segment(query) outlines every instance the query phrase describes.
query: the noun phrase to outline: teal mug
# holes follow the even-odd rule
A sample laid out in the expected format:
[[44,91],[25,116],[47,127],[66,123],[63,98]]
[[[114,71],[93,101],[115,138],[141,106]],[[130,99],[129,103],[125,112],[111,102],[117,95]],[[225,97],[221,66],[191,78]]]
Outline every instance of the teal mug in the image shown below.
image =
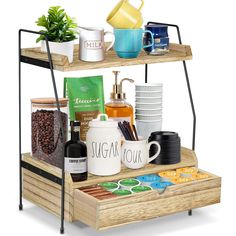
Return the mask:
[[[152,32],[148,30],[138,29],[114,29],[115,40],[114,49],[117,55],[121,58],[137,58],[143,48],[152,47],[154,43],[153,33]],[[146,34],[144,33],[152,35],[151,36],[151,40],[150,44],[147,45],[143,45],[143,34]]]

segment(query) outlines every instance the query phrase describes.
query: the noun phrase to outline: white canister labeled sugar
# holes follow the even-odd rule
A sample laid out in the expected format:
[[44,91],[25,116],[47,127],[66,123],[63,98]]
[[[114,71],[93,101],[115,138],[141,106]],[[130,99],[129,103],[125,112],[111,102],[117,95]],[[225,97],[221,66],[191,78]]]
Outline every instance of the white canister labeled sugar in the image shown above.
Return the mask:
[[[100,114],[97,119],[92,120],[89,124],[89,129],[87,133],[86,140],[87,149],[88,167],[88,172],[95,175],[104,176],[118,174],[121,170],[121,135],[118,129],[118,123],[110,119],[104,114]],[[105,117],[105,120],[101,120],[101,117]]]

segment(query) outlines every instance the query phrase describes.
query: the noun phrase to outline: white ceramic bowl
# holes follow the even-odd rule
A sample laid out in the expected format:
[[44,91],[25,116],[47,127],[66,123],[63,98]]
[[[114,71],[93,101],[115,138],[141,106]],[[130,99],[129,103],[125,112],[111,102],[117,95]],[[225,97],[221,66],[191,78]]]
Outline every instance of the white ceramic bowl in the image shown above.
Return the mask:
[[137,109],[161,109],[162,107],[162,103],[140,103],[136,102],[135,107]]
[[152,121],[148,121],[136,120],[136,124],[138,135],[142,136],[146,139],[148,139],[151,133],[157,131],[161,131],[162,125],[162,120]]
[[152,84],[147,83],[145,84],[136,84],[135,86],[135,90],[138,91],[162,91],[163,84],[162,83]]
[[146,97],[136,97],[135,100],[135,102],[144,103],[161,103],[162,101],[162,97],[152,97],[154,98],[150,97],[152,98]]
[[162,97],[162,91],[136,91],[135,96],[136,97],[144,97],[149,98]]
[[148,121],[152,121],[161,120],[162,118],[162,114],[158,114],[154,115],[136,115],[136,120]]

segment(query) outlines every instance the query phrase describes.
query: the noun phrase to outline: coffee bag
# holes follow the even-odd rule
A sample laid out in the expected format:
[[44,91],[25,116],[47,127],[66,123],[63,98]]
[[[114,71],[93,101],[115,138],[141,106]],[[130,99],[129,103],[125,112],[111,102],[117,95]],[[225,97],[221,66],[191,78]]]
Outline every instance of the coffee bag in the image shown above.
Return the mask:
[[93,77],[69,78],[64,78],[64,97],[70,98],[69,99],[70,120],[79,120],[81,123],[81,140],[86,141],[86,134],[88,130],[88,124],[91,120],[96,118],[99,113],[104,113],[104,101],[103,80],[103,76],[91,76]]

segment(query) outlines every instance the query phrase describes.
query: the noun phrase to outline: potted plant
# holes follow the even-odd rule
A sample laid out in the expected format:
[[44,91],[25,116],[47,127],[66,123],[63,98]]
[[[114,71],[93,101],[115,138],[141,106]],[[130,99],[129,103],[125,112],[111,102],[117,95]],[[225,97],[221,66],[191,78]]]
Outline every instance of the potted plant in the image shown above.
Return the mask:
[[[70,17],[66,14],[65,10],[58,6],[53,6],[49,8],[47,16],[43,15],[36,21],[37,26],[43,27],[46,29],[39,31],[46,35],[49,41],[50,52],[53,53],[60,54],[64,55],[68,57],[69,63],[73,62],[74,41],[77,37],[75,36],[78,34],[77,29],[78,26],[74,19]],[[36,41],[37,43],[41,41],[41,50],[45,52],[47,51],[45,39],[44,35],[40,35],[40,36]]]

